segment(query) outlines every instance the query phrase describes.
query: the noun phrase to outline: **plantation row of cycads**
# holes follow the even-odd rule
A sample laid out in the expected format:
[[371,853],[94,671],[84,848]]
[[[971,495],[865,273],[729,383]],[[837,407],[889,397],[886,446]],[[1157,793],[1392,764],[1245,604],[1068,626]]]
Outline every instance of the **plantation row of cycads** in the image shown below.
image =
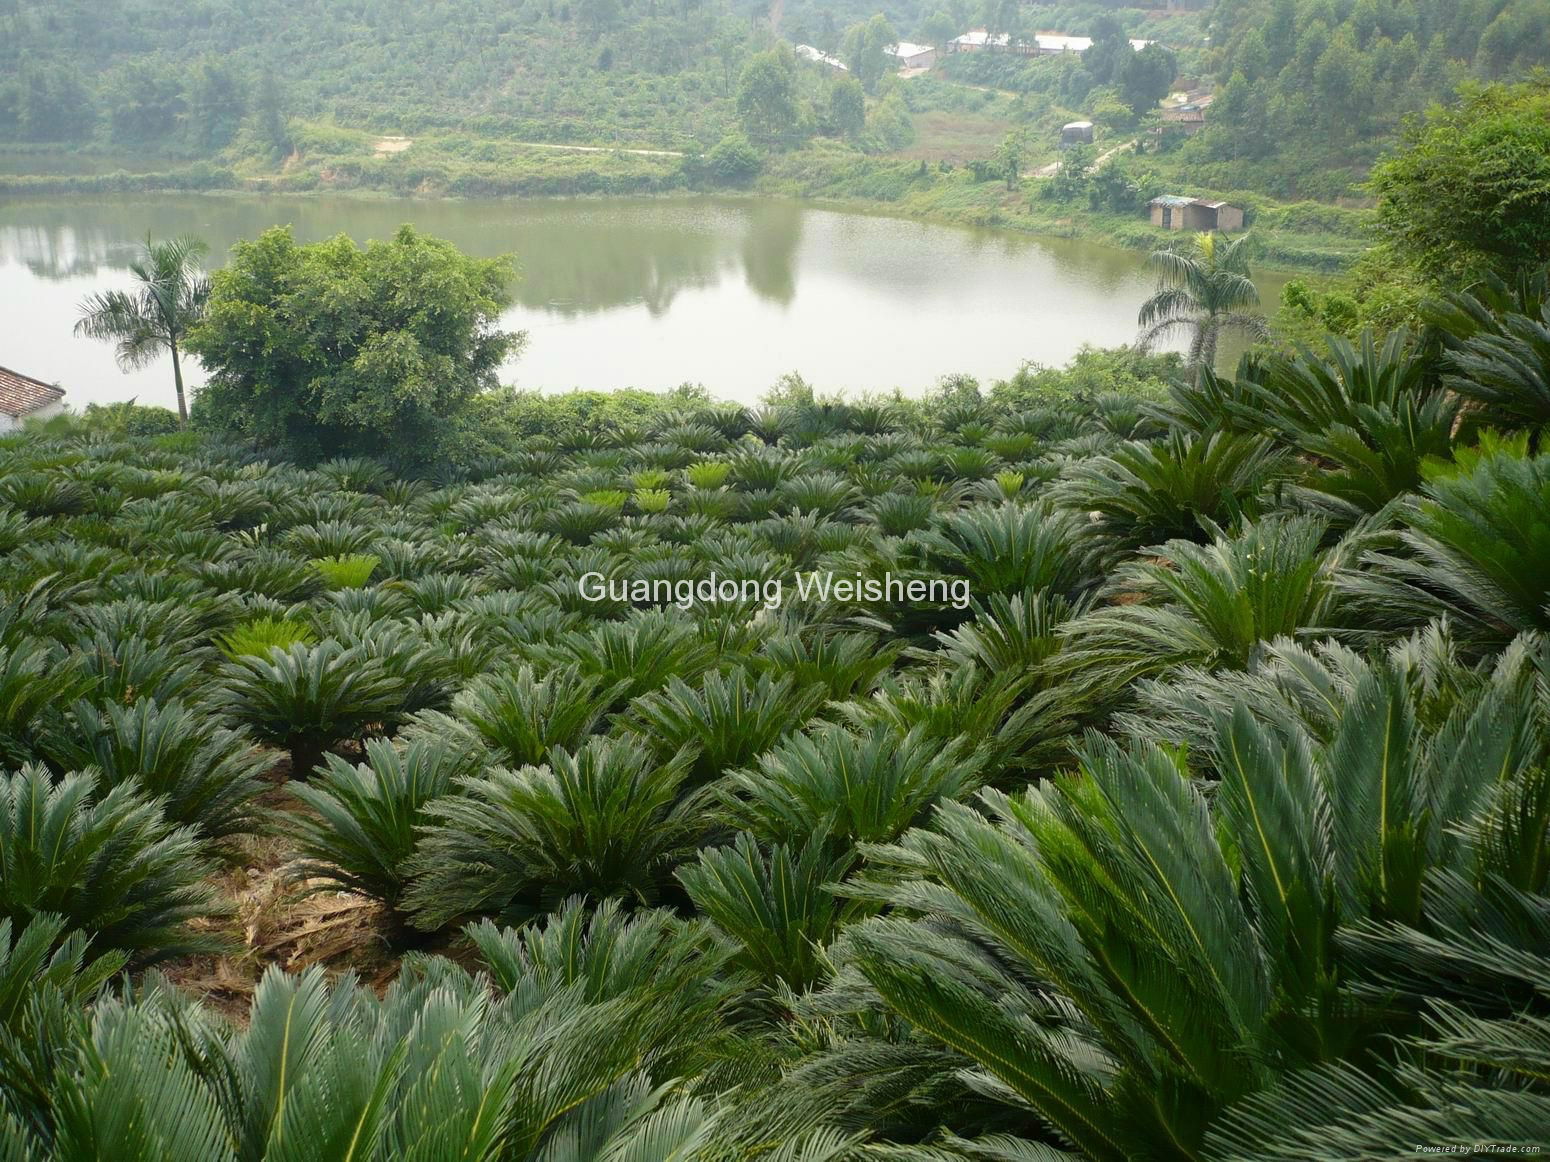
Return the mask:
[[[910,414],[873,404],[665,413],[648,433],[535,436],[452,480],[400,480],[364,459],[299,467],[188,435],[133,439],[83,427],[0,440],[0,1159],[946,1159],[1394,1157],[1447,1141],[1543,1147],[1550,1106],[1542,1065],[1550,1031],[1550,591],[1550,399],[1540,297],[1443,303],[1431,331],[1246,363],[1233,380],[1205,374],[1156,400],[1114,395],[1007,405],[970,397]],[[221,870],[249,859],[256,836],[288,844],[294,888],[370,898],[399,969],[383,992],[323,971],[263,973],[246,1019],[233,1024],[159,975],[157,966],[223,950]],[[787,577],[810,571],[966,582],[973,601],[787,599],[645,604],[580,591],[584,574],[663,581]]]

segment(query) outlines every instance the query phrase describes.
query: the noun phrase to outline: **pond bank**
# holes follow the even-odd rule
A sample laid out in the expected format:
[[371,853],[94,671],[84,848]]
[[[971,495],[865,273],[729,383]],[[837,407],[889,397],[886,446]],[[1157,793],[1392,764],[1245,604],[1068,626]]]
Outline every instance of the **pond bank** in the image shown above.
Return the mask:
[[[355,158],[318,158],[275,173],[254,174],[203,162],[152,172],[0,174],[0,198],[167,193],[314,194],[480,200],[525,198],[687,195],[797,198],[823,207],[976,228],[1005,229],[1042,237],[1095,242],[1146,252],[1171,244],[1178,236],[1153,227],[1142,211],[1120,214],[1041,198],[1042,181],[1028,178],[1011,191],[999,180],[977,181],[970,171],[824,149],[805,150],[768,159],[764,171],[744,188],[724,188],[689,179],[683,158],[664,151],[614,149],[560,150],[503,142],[498,155],[477,161],[438,152],[418,161],[405,151]],[[1365,212],[1315,203],[1285,204],[1247,192],[1221,195],[1247,207],[1257,241],[1257,266],[1290,272],[1334,273],[1348,266],[1364,249]]]

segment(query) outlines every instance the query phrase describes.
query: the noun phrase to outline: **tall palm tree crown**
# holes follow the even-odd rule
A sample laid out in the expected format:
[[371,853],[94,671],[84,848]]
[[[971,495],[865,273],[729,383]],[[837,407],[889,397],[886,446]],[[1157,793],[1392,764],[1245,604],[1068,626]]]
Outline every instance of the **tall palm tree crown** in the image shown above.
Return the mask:
[[125,371],[149,365],[164,349],[171,353],[180,423],[186,426],[188,417],[179,348],[190,328],[202,318],[209,293],[209,281],[197,265],[209,247],[201,240],[188,235],[156,243],[147,235],[143,252],[129,267],[139,287],[134,292],[110,291],[89,295],[81,304],[81,317],[74,328],[77,335],[116,342],[117,363]]
[[1141,306],[1137,323],[1143,330],[1137,345],[1145,349],[1173,330],[1188,329],[1192,334],[1186,363],[1193,369],[1214,366],[1219,338],[1224,331],[1236,330],[1257,339],[1269,334],[1264,317],[1254,312],[1260,301],[1248,269],[1248,234],[1232,241],[1205,231],[1195,236],[1193,255],[1158,250],[1148,261],[1159,273],[1159,290]]

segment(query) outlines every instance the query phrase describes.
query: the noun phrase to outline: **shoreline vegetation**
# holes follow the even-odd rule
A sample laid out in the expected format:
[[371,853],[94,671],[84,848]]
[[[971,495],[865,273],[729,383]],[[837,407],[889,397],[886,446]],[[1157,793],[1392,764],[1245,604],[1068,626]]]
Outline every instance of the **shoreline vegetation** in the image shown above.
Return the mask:
[[[319,194],[418,199],[494,200],[544,198],[693,196],[794,198],[820,206],[960,226],[1083,240],[1149,253],[1177,243],[1179,233],[1152,226],[1142,213],[1117,213],[1039,197],[1043,179],[1028,176],[1009,191],[1002,180],[978,180],[971,166],[866,156],[835,148],[813,148],[771,156],[753,179],[731,185],[699,172],[705,160],[693,152],[649,151],[648,145],[555,148],[556,143],[481,142],[463,135],[414,140],[411,148],[371,152],[376,135],[333,130],[334,152],[292,156],[278,171],[260,171],[203,161],[143,173],[120,169],[104,173],[0,173],[0,198],[170,193],[303,196]],[[1197,190],[1198,194],[1216,194],[1246,208],[1259,268],[1333,275],[1348,270],[1369,242],[1370,211],[1309,201],[1283,202],[1254,192]],[[91,163],[92,152],[33,151],[0,148],[0,171],[34,157],[61,168]]]

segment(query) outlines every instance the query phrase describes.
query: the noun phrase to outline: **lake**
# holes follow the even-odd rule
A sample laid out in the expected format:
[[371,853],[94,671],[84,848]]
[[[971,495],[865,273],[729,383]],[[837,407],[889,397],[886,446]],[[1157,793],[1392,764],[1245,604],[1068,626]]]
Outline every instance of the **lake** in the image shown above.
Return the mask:
[[[796,371],[821,391],[923,390],[948,373],[967,373],[986,381],[1009,376],[1024,362],[1062,365],[1084,345],[1114,346],[1134,340],[1136,311],[1155,286],[1140,253],[1089,243],[923,223],[778,199],[581,199],[473,202],[335,197],[119,197],[0,201],[0,364],[66,388],[71,405],[124,400],[175,406],[169,364],[123,374],[108,345],[72,337],[78,302],[91,291],[131,285],[126,267],[139,239],[191,232],[207,240],[215,264],[233,243],[277,224],[291,224],[302,242],[345,232],[360,241],[388,236],[404,221],[478,255],[516,254],[521,274],[505,324],[529,333],[526,347],[502,379],[527,388],[660,389],[697,382],[719,397],[752,403],[784,374]],[[1258,277],[1266,309],[1272,311],[1288,275]]]

